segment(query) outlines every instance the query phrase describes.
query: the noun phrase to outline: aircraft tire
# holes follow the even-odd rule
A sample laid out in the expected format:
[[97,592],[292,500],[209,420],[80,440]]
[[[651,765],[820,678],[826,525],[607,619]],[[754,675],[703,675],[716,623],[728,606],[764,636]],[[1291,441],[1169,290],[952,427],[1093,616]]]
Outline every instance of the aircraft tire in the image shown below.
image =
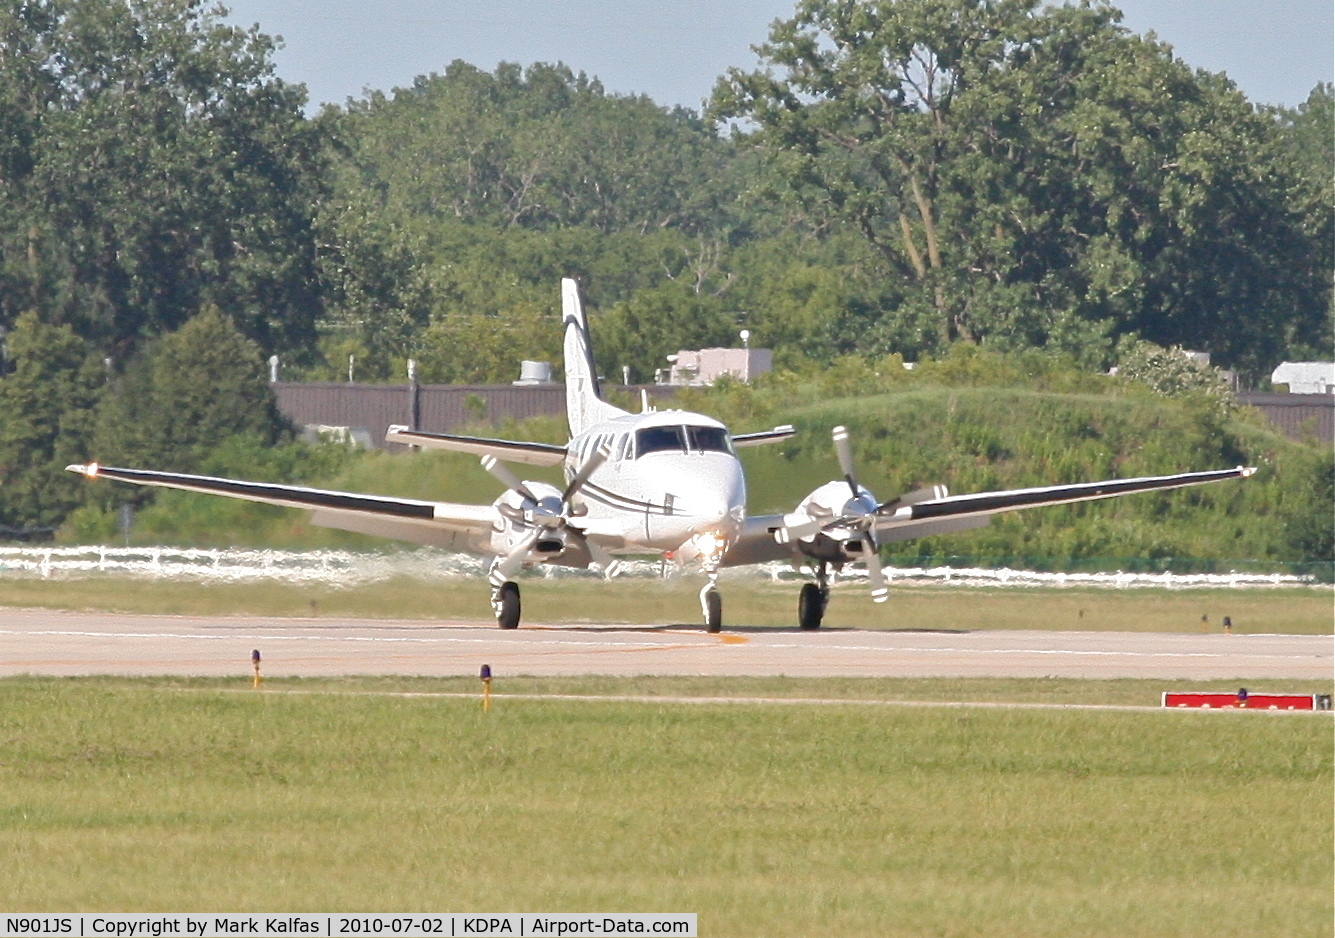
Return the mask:
[[802,586],[799,596],[798,609],[799,627],[803,630],[816,630],[820,628],[826,603],[826,596],[817,584],[807,583]]
[[519,626],[521,615],[521,603],[519,587],[516,583],[507,581],[499,588],[497,598],[498,607],[497,622],[500,629],[515,629]]
[[722,625],[722,605],[721,594],[716,590],[711,589],[705,593],[706,620],[706,630],[710,633],[717,633],[721,631]]

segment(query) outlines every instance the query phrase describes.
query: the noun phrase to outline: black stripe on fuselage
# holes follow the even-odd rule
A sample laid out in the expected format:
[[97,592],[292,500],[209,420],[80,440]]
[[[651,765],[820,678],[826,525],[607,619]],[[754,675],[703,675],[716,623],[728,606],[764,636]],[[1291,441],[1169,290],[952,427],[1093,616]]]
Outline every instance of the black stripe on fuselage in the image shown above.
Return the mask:
[[672,516],[686,513],[675,508],[634,499],[587,482],[579,493],[596,502],[618,510]]
[[434,518],[434,505],[430,503],[401,500],[279,485],[155,471],[100,467],[95,477],[133,483],[177,488],[189,491],[246,498],[280,500],[304,507],[351,510],[405,518],[430,519]]

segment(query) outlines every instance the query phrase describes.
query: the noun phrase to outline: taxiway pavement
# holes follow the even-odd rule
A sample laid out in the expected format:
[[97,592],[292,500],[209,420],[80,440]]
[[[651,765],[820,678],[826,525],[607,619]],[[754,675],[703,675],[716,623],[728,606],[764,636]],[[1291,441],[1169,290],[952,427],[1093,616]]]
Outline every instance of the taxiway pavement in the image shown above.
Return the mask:
[[916,631],[833,629],[807,633],[792,629],[736,628],[711,636],[697,626],[561,625],[530,624],[508,633],[489,623],[368,620],[345,618],[291,619],[124,615],[0,609],[0,675],[250,675],[252,650],[261,650],[264,676],[399,675],[476,675],[484,662],[498,675],[764,675],[870,677],[1034,677],[1208,679],[1329,679],[1335,666],[1335,636],[1042,631]]

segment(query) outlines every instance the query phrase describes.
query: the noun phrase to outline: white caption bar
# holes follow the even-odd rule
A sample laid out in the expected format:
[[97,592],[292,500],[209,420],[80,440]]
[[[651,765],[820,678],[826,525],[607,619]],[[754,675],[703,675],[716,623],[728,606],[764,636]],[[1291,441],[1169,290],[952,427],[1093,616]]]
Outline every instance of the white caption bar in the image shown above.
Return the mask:
[[0,916],[0,938],[220,938],[236,936],[354,938],[461,938],[468,935],[477,938],[552,938],[556,936],[668,935],[697,938],[697,913],[301,913],[267,914],[225,913],[72,913],[5,913]]

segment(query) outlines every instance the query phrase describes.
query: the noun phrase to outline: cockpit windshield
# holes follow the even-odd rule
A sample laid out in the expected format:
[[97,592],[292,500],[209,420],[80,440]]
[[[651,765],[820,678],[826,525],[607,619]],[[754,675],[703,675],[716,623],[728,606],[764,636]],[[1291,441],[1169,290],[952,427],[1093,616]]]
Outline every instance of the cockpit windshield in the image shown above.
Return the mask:
[[687,426],[660,426],[641,429],[636,432],[636,458],[655,452],[697,453],[712,452],[734,453],[727,431],[721,427]]
[[678,426],[661,426],[641,429],[636,432],[636,452],[637,458],[651,453],[664,451],[681,453],[685,451],[684,427]]
[[694,452],[716,452],[733,453],[730,439],[726,430],[720,427],[694,426],[686,426],[686,431],[690,449]]

